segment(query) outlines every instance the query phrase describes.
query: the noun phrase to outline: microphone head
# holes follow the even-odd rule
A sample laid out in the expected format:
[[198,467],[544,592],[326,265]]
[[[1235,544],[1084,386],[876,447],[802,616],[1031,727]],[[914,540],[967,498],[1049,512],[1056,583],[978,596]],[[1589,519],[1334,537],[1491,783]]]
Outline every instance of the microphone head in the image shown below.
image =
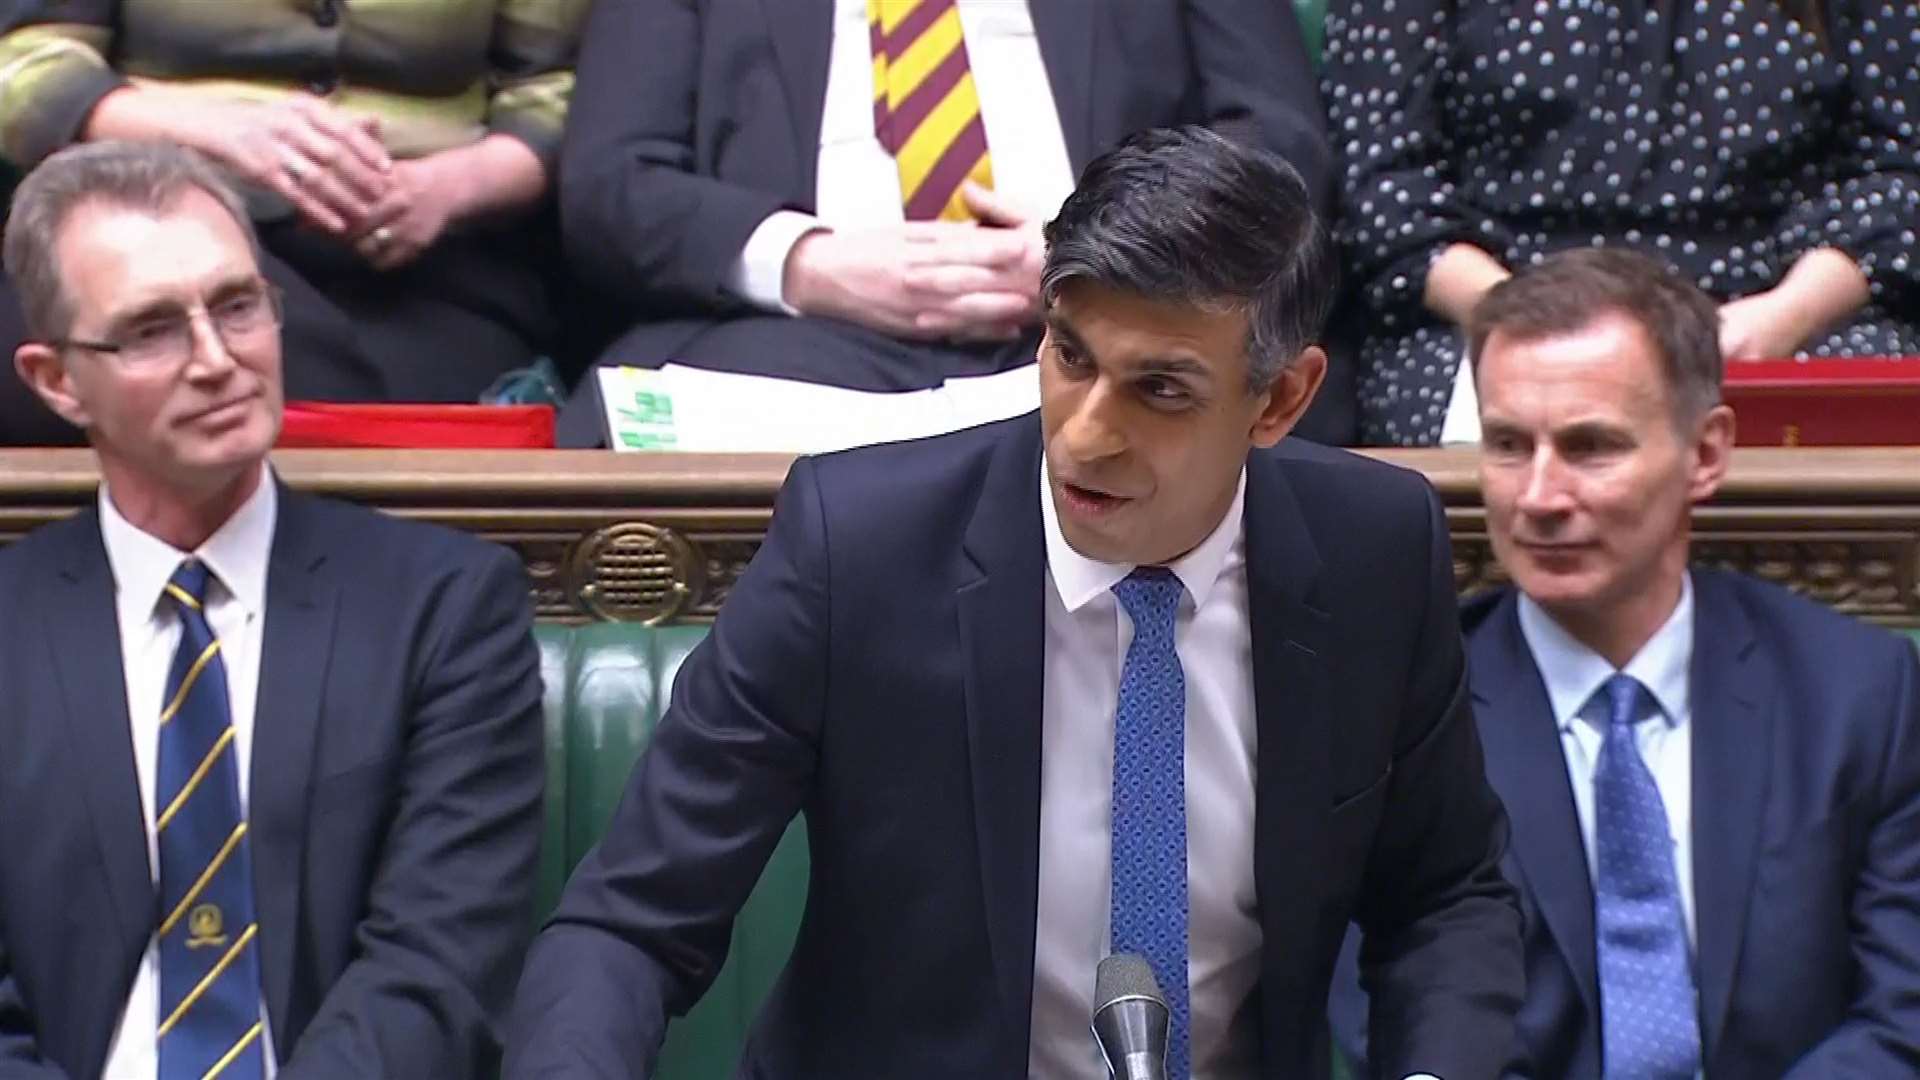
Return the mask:
[[1170,1030],[1170,1012],[1150,965],[1143,958],[1132,954],[1115,954],[1101,961],[1096,971],[1095,1009],[1091,1024],[1095,1040],[1106,1062],[1110,1076],[1120,1080],[1166,1080],[1166,1059]]
[[1143,997],[1164,1004],[1164,1000],[1151,967],[1145,959],[1135,954],[1121,953],[1108,956],[1099,963],[1096,973],[1095,1004],[1096,1012],[1113,1002],[1124,997]]

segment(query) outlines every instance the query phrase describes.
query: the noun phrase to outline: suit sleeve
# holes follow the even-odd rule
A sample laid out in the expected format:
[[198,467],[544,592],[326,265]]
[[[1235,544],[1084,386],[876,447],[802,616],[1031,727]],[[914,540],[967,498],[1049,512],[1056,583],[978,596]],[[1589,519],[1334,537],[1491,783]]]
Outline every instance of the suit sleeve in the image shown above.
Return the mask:
[[569,255],[588,279],[608,294],[673,309],[716,310],[737,305],[726,285],[754,228],[785,205],[777,197],[695,173],[695,118],[699,109],[700,13],[698,0],[600,0],[589,15],[578,68],[578,79],[562,151],[559,195],[563,234]]
[[1403,0],[1391,8],[1375,0],[1332,0],[1328,16],[1324,81],[1328,116],[1341,173],[1342,200],[1336,231],[1353,283],[1375,313],[1421,312],[1428,271],[1434,258],[1453,242],[1475,244],[1500,259],[1511,238],[1501,223],[1471,205],[1456,188],[1454,153],[1442,112],[1457,5],[1449,0]]
[[1855,964],[1854,996],[1846,1021],[1786,1074],[1793,1080],[1835,1077],[1909,1076],[1920,1072],[1920,662],[1905,642],[1898,642],[1895,677],[1886,700],[1893,703],[1892,730],[1883,754],[1877,818],[1869,831],[1851,899],[1851,948]]
[[0,18],[0,148],[13,166],[26,171],[50,154],[76,140],[86,120],[100,99],[126,82],[107,62],[118,18],[119,0],[18,0]]
[[1223,134],[1280,154],[1299,172],[1317,207],[1327,207],[1330,196],[1330,152],[1327,141],[1325,115],[1301,29],[1291,4],[1278,0],[1184,0],[1190,48],[1206,125]]
[[64,1080],[66,1073],[42,1060],[36,1045],[34,1024],[14,980],[6,945],[6,930],[4,922],[0,920],[0,1080]]
[[1429,565],[1424,605],[1382,821],[1369,857],[1356,917],[1364,936],[1359,958],[1360,979],[1371,1003],[1368,1056],[1379,1076],[1425,1073],[1460,1079],[1501,1076],[1516,1045],[1514,1021],[1523,993],[1520,918],[1514,894],[1498,868],[1509,838],[1506,817],[1487,779],[1468,696],[1447,529],[1438,503],[1423,482],[1428,519],[1407,532],[1426,537]]
[[549,176],[553,174],[575,79],[573,65],[589,0],[500,0],[490,52],[490,93],[487,122],[490,131],[518,138],[538,155]]
[[356,956],[327,994],[280,1073],[282,1080],[329,1080],[340,1077],[461,1077],[485,1075],[497,1061],[504,1021],[533,911],[543,793],[541,682],[525,574],[515,557],[491,548],[483,561],[452,577],[427,631],[410,719],[400,791],[355,942]]
[[638,763],[607,832],[575,871],[553,917],[534,945],[516,1000],[506,1078],[651,1076],[669,1017],[683,1014],[702,996],[724,962],[733,921],[813,782],[824,710],[828,600],[825,530],[811,464],[804,459],[796,463],[779,498],[766,539],[707,636],[679,669],[669,710]]
[[1789,239],[1777,256],[1776,274],[1784,274],[1793,260],[1816,247],[1833,246],[1852,256],[1868,280],[1873,303],[1893,313],[1911,313],[1920,303],[1920,261],[1912,259],[1915,229],[1920,227],[1920,135],[1912,119],[1920,114],[1920,80],[1911,75],[1920,67],[1920,8],[1911,3],[1884,3],[1879,0],[1836,0],[1825,5],[1832,54],[1846,57],[1850,102],[1832,106],[1836,116],[1835,151],[1808,169],[1813,182],[1805,184],[1780,233]]

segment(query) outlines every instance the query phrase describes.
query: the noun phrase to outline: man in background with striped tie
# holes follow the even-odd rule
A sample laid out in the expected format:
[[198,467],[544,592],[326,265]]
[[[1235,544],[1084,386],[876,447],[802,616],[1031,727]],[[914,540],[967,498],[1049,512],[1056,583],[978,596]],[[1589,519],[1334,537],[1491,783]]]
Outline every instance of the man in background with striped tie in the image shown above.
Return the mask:
[[[1287,158],[1324,207],[1329,171],[1323,112],[1299,24],[1286,0],[602,0],[586,28],[560,171],[560,209],[569,252],[581,279],[605,294],[624,331],[600,362],[652,368],[669,362],[873,390],[912,390],[1032,362],[1039,337],[1040,223],[1053,215],[1088,161],[1137,130],[1195,122]],[[598,392],[589,376],[561,420],[562,444],[596,444],[601,437]]]
[[280,299],[260,274],[250,221],[236,195],[204,160],[164,143],[82,145],[50,156],[18,189],[5,237],[5,268],[19,288],[33,339],[17,350],[15,369],[50,408],[88,433],[103,477],[96,505],[0,550],[0,1078],[42,1080],[317,1080],[485,1076],[498,1057],[498,1029],[531,915],[542,789],[540,683],[526,585],[518,561],[490,544],[285,489],[266,463],[281,420]]

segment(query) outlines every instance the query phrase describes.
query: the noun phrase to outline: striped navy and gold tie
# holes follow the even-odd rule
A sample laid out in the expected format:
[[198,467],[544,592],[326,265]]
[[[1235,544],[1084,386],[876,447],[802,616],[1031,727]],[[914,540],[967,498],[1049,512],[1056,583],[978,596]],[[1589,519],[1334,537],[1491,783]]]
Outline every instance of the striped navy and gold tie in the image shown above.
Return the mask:
[[182,632],[168,677],[160,722],[155,801],[160,874],[158,1080],[259,1080],[263,1071],[259,965],[246,818],[240,800],[226,675],[220,649],[203,610],[210,576],[205,566],[190,559],[177,570],[164,590],[179,614]]
[[956,0],[867,0],[875,91],[874,110],[877,138],[897,162],[906,218],[911,221],[972,219],[960,192],[967,178],[991,188],[992,174],[979,98],[970,67]]

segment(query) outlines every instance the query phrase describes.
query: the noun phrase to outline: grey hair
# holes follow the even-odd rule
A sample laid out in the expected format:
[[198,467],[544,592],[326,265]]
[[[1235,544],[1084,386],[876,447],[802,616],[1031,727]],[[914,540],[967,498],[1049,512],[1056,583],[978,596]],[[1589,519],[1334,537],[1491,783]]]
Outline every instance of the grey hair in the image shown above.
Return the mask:
[[219,169],[197,153],[165,142],[103,141],[71,145],[51,155],[22,180],[13,197],[2,250],[5,270],[16,288],[29,334],[40,341],[64,337],[71,329],[72,311],[54,249],[62,228],[77,208],[97,201],[113,206],[157,213],[171,209],[188,191],[201,191],[219,203],[239,225],[257,259],[260,251],[257,236],[243,201]]
[[1051,307],[1065,283],[1082,278],[1156,300],[1170,300],[1212,312],[1242,311],[1248,316],[1248,384],[1252,393],[1263,391],[1305,348],[1319,339],[1336,295],[1337,267],[1330,237],[1303,180],[1290,164],[1271,152],[1238,144],[1201,126],[1138,133],[1087,166],[1076,190],[1045,230],[1048,251],[1042,278],[1042,298]]

